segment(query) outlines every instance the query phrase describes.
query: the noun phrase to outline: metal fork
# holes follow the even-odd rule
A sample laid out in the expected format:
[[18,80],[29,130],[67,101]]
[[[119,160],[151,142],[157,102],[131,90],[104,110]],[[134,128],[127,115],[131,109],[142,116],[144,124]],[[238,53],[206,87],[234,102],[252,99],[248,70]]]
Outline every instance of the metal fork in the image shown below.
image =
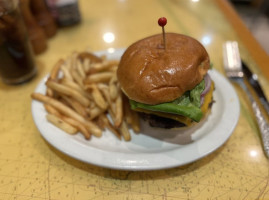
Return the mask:
[[244,91],[247,95],[251,103],[253,111],[255,115],[261,135],[262,140],[265,153],[268,158],[269,158],[269,125],[259,107],[257,103],[244,82],[244,74],[242,68],[242,64],[239,51],[238,44],[236,41],[227,41],[223,46],[223,54],[224,68],[226,72],[227,77],[231,80],[237,83]]

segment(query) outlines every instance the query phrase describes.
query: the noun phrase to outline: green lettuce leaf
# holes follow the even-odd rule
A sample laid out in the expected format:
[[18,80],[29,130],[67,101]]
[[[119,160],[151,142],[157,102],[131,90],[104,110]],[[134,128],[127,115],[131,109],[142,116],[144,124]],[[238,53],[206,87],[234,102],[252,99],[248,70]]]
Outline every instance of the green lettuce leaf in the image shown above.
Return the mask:
[[193,120],[197,122],[199,122],[203,115],[203,114],[200,108],[200,97],[205,87],[205,82],[204,80],[198,84],[195,88],[190,91],[185,92],[182,96],[175,100],[171,102],[163,103],[155,105],[150,105],[141,103],[131,100],[130,99],[131,108],[134,109],[139,108],[154,111],[169,113],[180,115],[191,118]]
[[190,91],[190,99],[191,103],[197,107],[201,108],[200,107],[200,101],[201,97],[200,99],[201,94],[205,88],[205,82],[204,80],[199,84],[194,88],[194,89]]

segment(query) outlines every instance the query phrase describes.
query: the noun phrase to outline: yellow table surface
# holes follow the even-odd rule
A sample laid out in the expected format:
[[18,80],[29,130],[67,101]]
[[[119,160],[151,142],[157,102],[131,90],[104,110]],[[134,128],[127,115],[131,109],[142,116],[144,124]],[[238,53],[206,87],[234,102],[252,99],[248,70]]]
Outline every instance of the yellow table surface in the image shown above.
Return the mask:
[[[208,156],[190,164],[170,169],[137,172],[112,170],[99,167],[81,162],[67,156],[54,148],[42,138],[33,121],[31,111],[31,100],[30,95],[44,76],[49,72],[53,65],[59,58],[65,58],[75,51],[89,50],[94,51],[115,48],[126,47],[137,40],[153,34],[160,33],[161,29],[157,24],[157,19],[164,15],[168,20],[165,31],[187,34],[204,43],[215,69],[224,74],[222,59],[222,44],[227,40],[235,40],[239,42],[242,57],[253,71],[258,74],[261,84],[269,97],[269,83],[263,74],[269,69],[262,68],[261,59],[269,59],[266,55],[250,36],[246,41],[242,21],[238,29],[235,23],[238,18],[231,19],[231,15],[226,15],[230,8],[224,0],[203,0],[196,2],[188,0],[80,0],[80,9],[82,16],[81,24],[71,27],[59,29],[56,36],[49,40],[47,51],[36,57],[39,72],[37,77],[29,83],[16,86],[8,86],[0,83],[0,199],[33,200],[76,200],[105,199],[130,200],[134,199],[145,200],[208,199],[269,199],[269,163],[263,152],[257,125],[245,95],[239,88],[235,87],[240,99],[240,117],[237,126],[228,141],[220,148]],[[103,42],[103,34],[111,31],[115,36],[114,42],[110,43]],[[254,45],[259,54],[253,52],[249,47],[249,42]]]

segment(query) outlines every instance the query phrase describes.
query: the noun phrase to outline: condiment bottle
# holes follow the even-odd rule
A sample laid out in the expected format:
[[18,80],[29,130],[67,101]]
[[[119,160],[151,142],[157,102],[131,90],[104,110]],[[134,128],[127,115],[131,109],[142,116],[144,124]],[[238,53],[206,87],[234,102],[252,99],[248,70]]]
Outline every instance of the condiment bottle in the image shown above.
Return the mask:
[[39,26],[30,9],[30,0],[20,0],[20,6],[23,18],[27,27],[27,28],[29,35],[30,40],[35,54],[39,54],[45,51],[47,47],[47,39],[44,30]]
[[18,0],[0,0],[0,76],[3,81],[8,84],[18,84],[29,80],[34,77],[37,71],[35,64],[32,50],[28,36],[27,30],[21,15],[18,5]]
[[59,26],[67,26],[74,25],[80,22],[81,18],[78,1],[76,0],[46,0],[46,2],[50,11],[56,20]]
[[44,30],[47,37],[48,38],[49,38],[55,35],[57,31],[57,27],[55,22],[53,18],[48,10],[45,2],[43,1],[45,0],[30,0],[30,7],[33,14],[38,23],[43,29]]

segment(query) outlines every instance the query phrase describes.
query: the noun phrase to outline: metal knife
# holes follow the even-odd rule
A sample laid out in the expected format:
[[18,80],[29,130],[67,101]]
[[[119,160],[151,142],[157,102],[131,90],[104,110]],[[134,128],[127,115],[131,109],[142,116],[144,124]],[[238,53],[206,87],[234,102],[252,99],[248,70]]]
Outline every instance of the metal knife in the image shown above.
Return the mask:
[[257,75],[252,73],[250,69],[247,67],[246,62],[245,64],[242,60],[242,68],[245,76],[250,84],[254,89],[259,98],[259,99],[261,103],[265,109],[268,115],[269,115],[269,103],[260,85],[258,81],[258,77]]

